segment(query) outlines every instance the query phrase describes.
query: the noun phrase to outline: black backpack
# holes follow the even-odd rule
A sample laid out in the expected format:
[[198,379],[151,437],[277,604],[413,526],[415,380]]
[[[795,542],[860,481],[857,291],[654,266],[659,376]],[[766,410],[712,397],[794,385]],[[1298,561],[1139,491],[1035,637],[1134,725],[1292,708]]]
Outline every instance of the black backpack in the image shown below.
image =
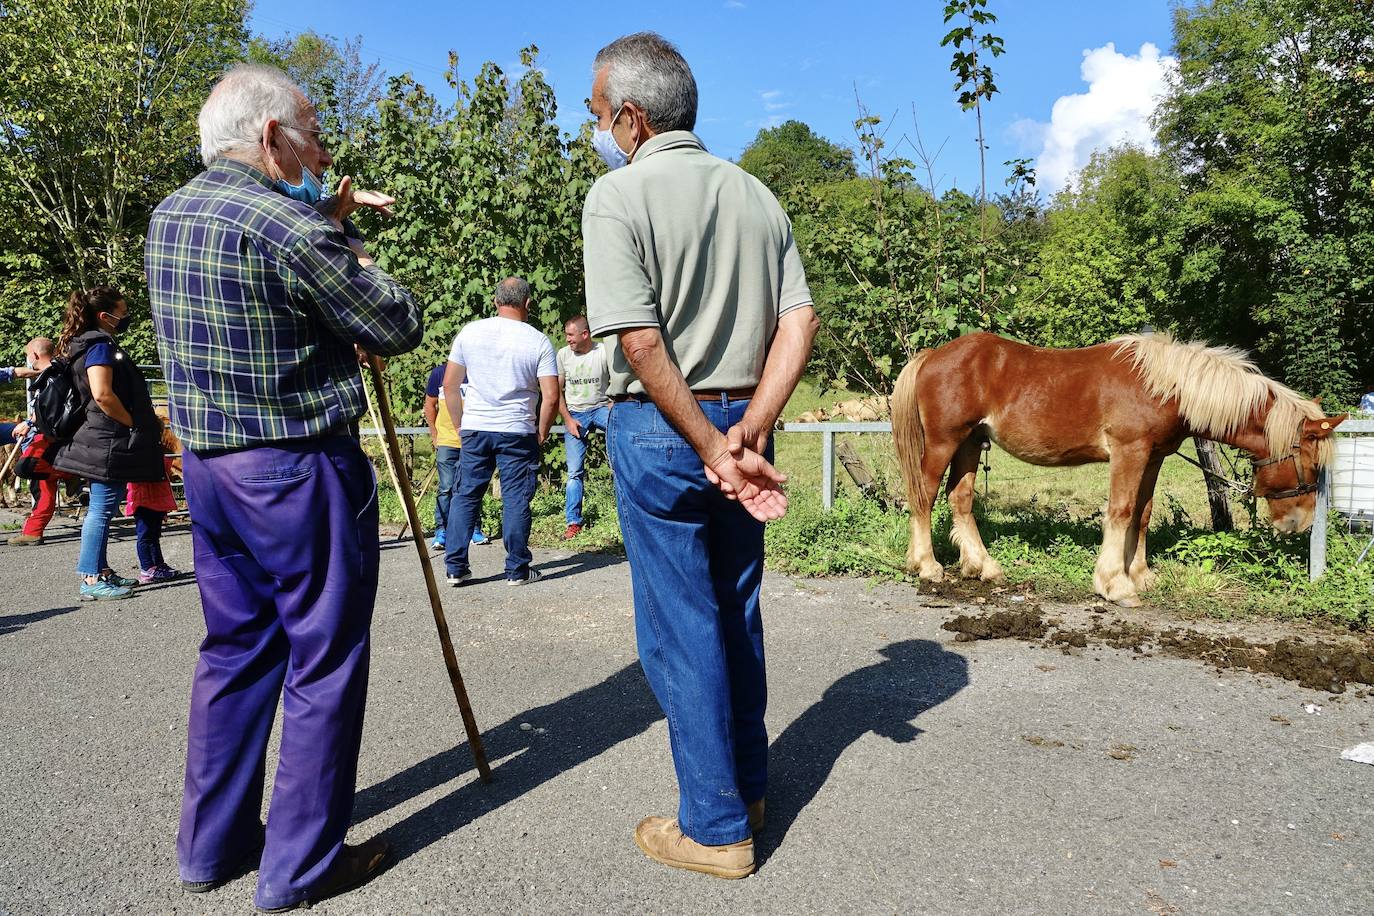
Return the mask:
[[54,358],[51,363],[31,384],[35,424],[40,432],[56,443],[70,441],[85,422],[86,414],[84,401],[75,383],[68,360],[61,358]]

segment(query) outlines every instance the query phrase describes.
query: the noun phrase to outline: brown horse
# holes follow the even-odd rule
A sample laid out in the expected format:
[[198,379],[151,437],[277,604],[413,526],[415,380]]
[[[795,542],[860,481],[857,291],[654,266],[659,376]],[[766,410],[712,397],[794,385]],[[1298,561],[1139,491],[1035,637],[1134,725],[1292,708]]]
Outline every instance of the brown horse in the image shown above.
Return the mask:
[[952,513],[951,539],[959,547],[961,575],[1001,582],[1004,572],[983,545],[971,511],[976,471],[983,440],[990,439],[1021,460],[1044,467],[1110,462],[1110,487],[1102,549],[1093,574],[1097,593],[1125,607],[1139,606],[1138,592],[1155,584],[1146,562],[1146,539],[1156,482],[1163,460],[1194,434],[1247,451],[1254,465],[1253,493],[1267,500],[1271,522],[1281,532],[1306,531],[1313,523],[1317,473],[1333,457],[1332,431],[1346,416],[1326,417],[1317,403],[1262,375],[1243,351],[1175,341],[1167,334],[1130,335],[1084,349],[1056,350],[1030,346],[977,332],[917,355],[899,375],[892,401],[893,430],[912,515],[907,567],[925,580],[940,581],[944,571],[933,554],[930,513],[941,479],[949,468],[947,491]]

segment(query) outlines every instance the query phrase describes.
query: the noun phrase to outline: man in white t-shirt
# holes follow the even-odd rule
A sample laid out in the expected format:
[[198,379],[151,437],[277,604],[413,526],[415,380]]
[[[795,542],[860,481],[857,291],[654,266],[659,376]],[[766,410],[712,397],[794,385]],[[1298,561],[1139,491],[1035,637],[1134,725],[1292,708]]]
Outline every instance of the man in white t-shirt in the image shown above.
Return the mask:
[[541,459],[540,448],[547,436],[559,404],[557,363],[553,346],[544,334],[527,323],[531,292],[527,281],[512,276],[499,283],[495,296],[496,316],[467,324],[454,339],[444,377],[445,406],[462,439],[459,483],[450,503],[445,556],[448,584],[458,586],[471,578],[468,554],[470,538],[480,519],[482,500],[495,470],[500,472],[502,500],[502,537],[507,553],[505,571],[508,585],[522,585],[540,580],[540,574],[530,566],[532,556],[528,548],[532,501]]
[[604,435],[608,421],[610,404],[608,393],[609,375],[605,351],[601,343],[591,338],[587,319],[579,314],[565,323],[565,336],[568,346],[560,349],[557,355],[558,378],[561,398],[560,409],[566,429],[564,437],[568,477],[565,501],[565,517],[568,524],[562,539],[570,540],[580,534],[583,523],[582,511],[586,450],[591,433],[598,430]]

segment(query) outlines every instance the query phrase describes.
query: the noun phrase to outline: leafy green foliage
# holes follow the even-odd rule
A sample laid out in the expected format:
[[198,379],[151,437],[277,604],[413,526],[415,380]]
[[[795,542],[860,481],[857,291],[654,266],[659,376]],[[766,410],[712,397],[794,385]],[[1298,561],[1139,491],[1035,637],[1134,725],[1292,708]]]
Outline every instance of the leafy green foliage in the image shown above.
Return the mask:
[[336,134],[356,138],[383,95],[385,75],[377,62],[364,62],[361,56],[362,36],[341,40],[308,31],[299,34],[270,40],[259,36],[248,42],[246,54],[247,60],[273,65],[286,72],[321,109]]
[[774,128],[762,129],[740,156],[739,165],[767,185],[779,198],[796,185],[813,186],[857,177],[852,150],[817,135],[808,125],[796,120],[789,120]]
[[0,265],[0,337],[11,362],[31,335],[55,336],[64,302],[71,289],[109,282],[125,291],[139,323],[124,343],[138,359],[152,358],[142,273],[143,238],[151,209],[166,195],[198,171],[196,114],[213,81],[242,50],[247,0],[155,0],[137,5],[113,0],[16,0],[0,5],[0,236],[5,239]]
[[824,384],[886,394],[907,361],[920,349],[937,346],[961,334],[977,330],[1005,330],[1036,239],[1034,210],[1025,210],[1018,194],[981,206],[974,198],[954,190],[939,197],[916,182],[914,162],[885,154],[884,128],[877,118],[865,114],[856,122],[862,158],[869,168],[865,178],[816,186],[795,186],[785,198],[822,324],[812,364]]
[[1074,184],[1057,195],[1045,220],[1045,235],[1037,249],[1024,296],[1018,301],[1015,329],[1022,337],[1043,346],[1064,347],[1088,346],[1132,331],[1169,313],[1173,273],[1178,254],[1174,215],[1181,199],[1179,180],[1166,160],[1134,148],[1126,147],[1095,153]]
[[520,52],[525,71],[514,84],[494,63],[484,63],[471,84],[456,77],[457,58],[451,55],[448,79],[459,95],[453,108],[442,107],[431,93],[407,76],[392,78],[387,93],[361,127],[357,139],[339,138],[335,157],[339,174],[352,174],[360,187],[380,187],[398,198],[395,220],[363,216],[362,228],[380,264],[415,294],[425,307],[426,340],[416,352],[391,361],[388,371],[398,405],[419,405],[428,370],[445,358],[454,335],[465,323],[490,314],[493,291],[502,278],[514,274],[527,278],[533,290],[532,323],[552,333],[584,309],[580,220],[582,201],[601,167],[590,146],[588,130],[576,138],[559,133],[554,93],[536,64],[537,48],[532,46]]
[[1359,381],[1374,375],[1374,102],[1374,18],[1366,5],[1340,0],[1219,0],[1176,10],[1174,28],[1180,72],[1158,116],[1159,137],[1183,176],[1186,194],[1178,220],[1182,257],[1168,317],[1189,332],[1254,348],[1265,365],[1294,386],[1347,404],[1355,400]]

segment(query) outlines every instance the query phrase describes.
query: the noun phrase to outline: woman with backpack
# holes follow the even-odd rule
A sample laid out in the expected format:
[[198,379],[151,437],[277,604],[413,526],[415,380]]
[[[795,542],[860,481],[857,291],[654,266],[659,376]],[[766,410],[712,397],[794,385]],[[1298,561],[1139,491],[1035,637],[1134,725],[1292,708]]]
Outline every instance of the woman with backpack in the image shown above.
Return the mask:
[[129,482],[155,482],[164,478],[160,422],[154,412],[145,379],[133,360],[119,347],[114,336],[126,330],[130,319],[128,306],[120,292],[111,286],[101,286],[71,294],[57,350],[67,363],[73,383],[85,407],[85,420],[70,440],[59,445],[51,461],[55,469],[90,480],[89,510],[83,525],[77,572],[81,575],[80,600],[127,599],[136,580],[121,577],[110,568],[106,558],[109,524]]

